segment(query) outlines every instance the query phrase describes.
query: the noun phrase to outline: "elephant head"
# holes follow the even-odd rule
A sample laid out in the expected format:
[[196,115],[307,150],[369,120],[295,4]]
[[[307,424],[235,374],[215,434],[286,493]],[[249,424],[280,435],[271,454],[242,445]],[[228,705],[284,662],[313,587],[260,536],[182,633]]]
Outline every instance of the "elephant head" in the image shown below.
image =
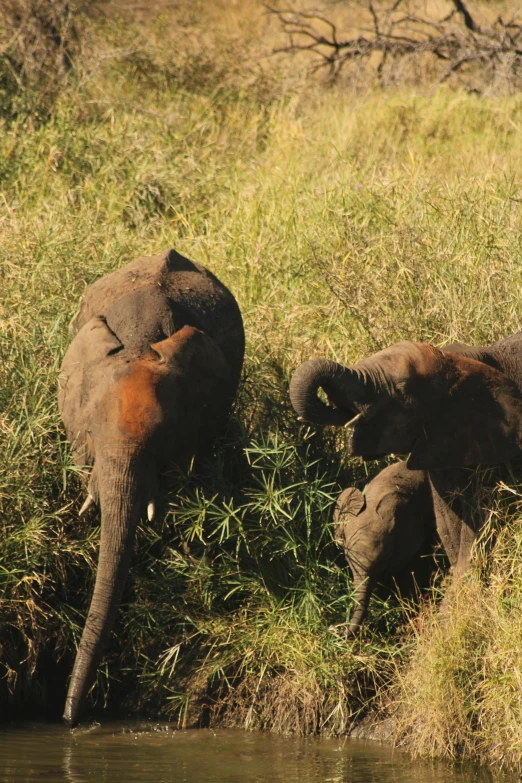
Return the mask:
[[435,526],[433,506],[426,472],[409,470],[403,461],[384,468],[365,488],[364,493],[354,486],[343,491],[338,498],[334,510],[335,540],[342,546],[353,574],[355,604],[349,627],[349,632],[354,632],[361,624],[366,614],[373,589],[386,571],[395,577],[411,564]]
[[[431,469],[502,462],[519,453],[522,447],[522,397],[517,387],[503,372],[480,361],[422,343],[401,342],[348,367],[323,359],[313,359],[303,363],[295,372],[290,383],[290,395],[293,406],[302,420],[328,425],[353,425],[348,446],[350,455],[370,459],[387,454],[410,454],[407,466],[411,469]],[[330,405],[324,402],[316,395],[320,387],[325,391]]]
[[[229,367],[217,342],[195,326],[183,325],[175,332],[175,320],[156,302],[158,315],[149,326],[147,313],[155,296],[153,291],[150,301],[142,298],[143,312],[128,318],[120,317],[125,308],[121,302],[105,317],[92,317],[78,332],[64,358],[60,378],[59,405],[77,463],[92,466],[88,489],[88,503],[96,502],[101,508],[101,539],[94,592],[76,658],[67,696],[64,718],[70,727],[76,724],[86,694],[92,682],[121,597],[133,547],[134,533],[141,517],[153,518],[158,472],[168,459],[184,465],[215,432],[216,423],[222,419],[231,395]],[[129,299],[132,312],[136,311],[135,293]]]
[[380,572],[385,570],[387,559],[386,552],[389,535],[387,531],[376,537],[371,529],[372,518],[368,520],[366,501],[364,494],[357,487],[350,487],[342,492],[336,503],[333,516],[335,541],[343,548],[353,576],[354,590],[354,608],[348,629],[350,633],[355,632],[360,626],[368,610],[369,601]]

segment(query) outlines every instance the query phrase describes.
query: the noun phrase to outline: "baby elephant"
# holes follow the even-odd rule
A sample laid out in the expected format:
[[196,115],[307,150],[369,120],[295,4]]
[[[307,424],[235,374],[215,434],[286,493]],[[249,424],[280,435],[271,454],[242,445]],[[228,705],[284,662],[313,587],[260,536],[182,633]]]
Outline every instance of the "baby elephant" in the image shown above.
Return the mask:
[[435,530],[435,521],[428,475],[425,471],[408,470],[405,462],[400,462],[383,469],[366,487],[364,493],[353,486],[342,492],[337,501],[334,516],[336,541],[343,546],[346,557],[353,573],[356,604],[349,626],[349,632],[354,632],[359,628],[366,614],[373,589],[386,571],[396,577],[420,552]]

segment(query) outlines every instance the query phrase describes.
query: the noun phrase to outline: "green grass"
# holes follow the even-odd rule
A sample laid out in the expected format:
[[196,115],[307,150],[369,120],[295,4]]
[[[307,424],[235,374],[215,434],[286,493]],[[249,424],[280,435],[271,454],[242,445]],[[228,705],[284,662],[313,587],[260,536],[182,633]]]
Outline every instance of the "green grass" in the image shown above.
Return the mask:
[[124,693],[127,706],[189,722],[224,723],[284,731],[342,733],[393,694],[403,743],[417,752],[519,764],[520,690],[516,657],[520,657],[518,511],[511,504],[502,534],[488,548],[487,564],[468,580],[445,626],[429,608],[413,626],[409,614],[375,598],[362,638],[349,642],[334,627],[346,622],[352,603],[351,579],[331,536],[331,508],[337,492],[380,468],[343,457],[343,433],[298,426],[286,395],[290,373],[304,359],[321,354],[347,363],[404,337],[435,342],[492,340],[517,330],[522,317],[521,209],[522,99],[519,95],[484,99],[448,90],[376,92],[355,96],[344,87],[327,90],[272,67],[261,71],[216,45],[210,54],[152,49],[102,63],[92,77],[64,87],[46,123],[30,122],[22,113],[5,121],[0,136],[0,375],[0,629],[3,714],[46,697],[51,670],[67,677],[90,596],[98,536],[96,517],[77,519],[84,493],[57,414],[56,387],[59,364],[71,336],[69,326],[86,285],[125,262],[170,246],[210,267],[235,293],[244,315],[247,338],[246,368],[234,417],[217,449],[213,466],[203,478],[171,475],[165,478],[162,515],[155,526],[141,526],[126,597],[93,697]]

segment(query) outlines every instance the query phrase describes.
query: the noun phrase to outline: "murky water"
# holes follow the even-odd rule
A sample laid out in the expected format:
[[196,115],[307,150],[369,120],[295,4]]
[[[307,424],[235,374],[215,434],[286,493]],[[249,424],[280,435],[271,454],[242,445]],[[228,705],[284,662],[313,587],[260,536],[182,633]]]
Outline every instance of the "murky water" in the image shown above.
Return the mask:
[[118,722],[77,729],[72,732],[61,726],[47,724],[0,726],[0,779],[1,783],[162,783],[277,783],[413,783],[485,783],[492,779],[487,771],[435,763],[413,761],[405,754],[374,743],[355,740],[306,740],[233,730],[175,730],[166,724]]

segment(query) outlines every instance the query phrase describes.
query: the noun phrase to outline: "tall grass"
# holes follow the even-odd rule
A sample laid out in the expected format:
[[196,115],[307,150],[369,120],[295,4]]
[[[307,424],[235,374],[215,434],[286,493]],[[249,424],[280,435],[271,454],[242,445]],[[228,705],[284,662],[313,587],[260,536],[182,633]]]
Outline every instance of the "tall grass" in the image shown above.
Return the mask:
[[520,485],[515,481],[509,485],[501,483],[495,497],[489,497],[490,517],[477,551],[475,572],[468,576],[458,590],[447,596],[448,610],[442,619],[432,608],[422,613],[412,625],[411,655],[408,665],[398,675],[398,739],[416,754],[472,759],[520,769],[521,748],[520,737],[522,697],[519,647],[522,631],[520,614],[521,574]]
[[[124,28],[142,42],[123,56],[100,59],[84,83],[72,83],[59,95],[47,121],[29,126],[21,115],[5,120],[0,137],[1,206],[0,417],[0,626],[3,705],[48,700],[57,681],[65,683],[91,592],[98,534],[96,515],[80,522],[81,478],[72,464],[56,406],[56,373],[70,337],[69,325],[86,285],[132,258],[170,246],[210,267],[235,293],[244,315],[248,357],[235,413],[205,475],[166,475],[160,522],[141,527],[124,603],[93,697],[155,714],[166,714],[187,723],[229,723],[288,731],[342,733],[382,701],[399,665],[401,689],[393,697],[413,718],[400,726],[402,739],[424,752],[496,759],[512,735],[498,716],[510,693],[512,727],[517,725],[517,675],[494,652],[502,625],[506,642],[516,614],[518,536],[514,511],[488,556],[489,570],[468,583],[446,625],[427,612],[412,632],[404,611],[375,597],[365,632],[353,642],[341,633],[352,605],[351,580],[331,533],[331,506],[339,490],[376,473],[380,466],[345,459],[342,433],[299,426],[286,398],[289,373],[305,358],[322,354],[346,363],[400,339],[488,341],[517,330],[521,319],[520,196],[522,101],[518,95],[485,100],[451,91],[352,94],[344,88],[324,90],[298,74],[236,58],[225,35],[253,42],[255,25],[238,17],[203,50],[196,22],[184,8],[186,35],[169,58],[169,47],[145,46],[143,29]],[[436,726],[457,723],[465,740],[436,733]],[[493,652],[480,675],[477,651],[485,646]],[[475,739],[494,722],[489,744]],[[493,594],[500,608],[492,621],[488,602]],[[109,19],[106,36],[123,28]],[[504,759],[519,764],[515,742],[513,753]],[[454,687],[450,674],[465,672]]]

